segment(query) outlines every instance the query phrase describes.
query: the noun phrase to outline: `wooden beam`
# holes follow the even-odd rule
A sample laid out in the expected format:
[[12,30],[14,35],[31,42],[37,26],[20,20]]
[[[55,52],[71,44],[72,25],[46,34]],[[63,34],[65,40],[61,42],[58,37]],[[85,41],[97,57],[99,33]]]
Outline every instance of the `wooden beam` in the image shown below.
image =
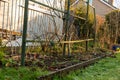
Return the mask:
[[78,16],[73,14],[69,14],[72,16],[76,18],[77,18],[81,19],[85,21],[86,19],[83,17]]
[[[48,13],[46,13],[41,11],[33,8],[28,7],[30,8],[27,9],[31,10],[41,13],[51,16],[55,17],[56,16]],[[23,5],[19,5],[20,7],[25,8]]]
[[0,32],[4,32],[1,34],[5,34],[3,33],[8,34],[20,36],[22,34],[19,32],[12,31],[5,29],[1,29],[0,27]]
[[86,40],[82,40],[72,41],[62,41],[59,43],[64,43],[68,44],[73,43],[78,43],[82,42],[91,41],[95,39],[84,39]]
[[14,35],[21,36],[21,34],[22,33],[18,32],[11,31],[11,34]]
[[[59,41],[54,41],[55,44],[56,42],[56,44],[60,43],[64,44],[64,43],[68,44],[73,43],[77,43],[89,41],[93,41],[95,39],[84,39],[86,40],[82,40],[70,41],[63,41],[57,42]],[[32,40],[25,40],[28,42],[39,42],[37,43],[42,42],[43,43],[44,42],[48,42],[50,41],[40,40],[36,40],[38,41]]]
[[7,0],[0,0],[2,2],[9,3],[9,1]]

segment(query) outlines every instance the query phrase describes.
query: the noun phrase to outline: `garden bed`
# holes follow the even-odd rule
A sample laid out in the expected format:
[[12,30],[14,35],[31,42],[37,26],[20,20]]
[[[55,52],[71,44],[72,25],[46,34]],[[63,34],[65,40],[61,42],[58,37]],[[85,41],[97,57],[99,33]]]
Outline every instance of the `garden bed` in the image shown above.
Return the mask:
[[[106,54],[100,53],[90,53],[86,52],[88,53],[79,53],[73,54],[70,56],[55,55],[51,55],[47,56],[48,55],[33,54],[26,54],[25,62],[25,66],[35,66],[46,69],[46,70],[51,71],[56,71],[63,68],[79,63],[85,61],[89,60],[93,58],[95,58]],[[12,67],[16,67],[18,66],[19,68],[20,64],[20,57],[22,56],[18,55],[14,55],[10,56],[6,56],[5,58],[9,60],[5,65],[5,66]]]
[[[3,72],[4,75],[7,75],[11,78],[9,79],[12,80],[12,76],[18,76],[15,78],[20,78],[21,76],[22,74],[23,78],[24,76],[28,74],[26,74],[28,71],[28,73],[32,73],[32,69],[34,71],[33,75],[28,75],[28,78],[27,77],[24,77],[27,78],[27,79],[22,78],[24,79],[22,80],[30,80],[30,79],[34,74],[33,80],[41,76],[44,76],[44,72],[53,72],[51,73],[56,72],[61,70],[76,65],[81,64],[90,60],[94,59],[98,57],[98,58],[102,56],[105,56],[106,54],[106,52],[101,52],[103,51],[99,52],[100,51],[95,52],[87,51],[89,52],[75,53],[74,53],[68,56],[69,55],[64,56],[61,54],[52,53],[48,55],[46,53],[46,55],[34,53],[27,53],[25,56],[25,67],[20,68],[21,55],[15,54],[8,55],[4,55],[3,59],[0,60],[2,60],[0,65],[1,65],[0,71]],[[0,77],[2,80],[7,79],[6,76],[4,76],[1,74],[2,76]],[[6,71],[9,71],[10,69],[12,73],[16,75],[9,75],[9,72]],[[21,72],[20,73],[18,72],[23,70],[24,69],[23,73],[21,74]],[[24,74],[24,71],[27,72]],[[5,67],[2,66],[4,65]],[[38,70],[38,74],[37,72]],[[5,72],[7,73],[4,73]]]

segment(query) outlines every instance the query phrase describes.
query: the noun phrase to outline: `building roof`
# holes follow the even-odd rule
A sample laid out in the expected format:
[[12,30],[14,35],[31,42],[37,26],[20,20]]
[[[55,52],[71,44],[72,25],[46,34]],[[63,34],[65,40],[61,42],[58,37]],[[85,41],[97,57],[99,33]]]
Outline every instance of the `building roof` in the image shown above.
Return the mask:
[[[100,0],[102,3],[113,9],[117,9],[117,8],[106,1],[104,0]],[[73,6],[77,4],[80,0],[76,0],[74,3],[73,2],[71,6]],[[84,1],[86,0],[82,0]]]
[[117,9],[117,8],[106,1],[104,0],[100,0],[102,3],[113,9]]

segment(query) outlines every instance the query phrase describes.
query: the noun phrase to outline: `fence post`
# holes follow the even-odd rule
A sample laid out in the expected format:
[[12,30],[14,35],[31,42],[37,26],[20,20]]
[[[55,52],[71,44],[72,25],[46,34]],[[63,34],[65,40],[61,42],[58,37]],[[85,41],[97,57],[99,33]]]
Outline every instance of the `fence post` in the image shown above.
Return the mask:
[[88,21],[88,17],[89,11],[89,0],[87,0],[87,8],[86,17],[86,21]]
[[96,48],[96,13],[95,8],[93,8],[94,10],[94,29],[95,27],[94,33],[95,31],[94,36],[94,48]]
[[[86,19],[86,31],[88,26],[88,21],[89,9],[89,0],[87,0],[87,6]],[[88,41],[86,41],[86,51],[88,51]],[[87,33],[85,34],[87,35]],[[89,37],[87,37],[87,38],[88,38]]]
[[86,41],[86,51],[88,51],[88,41]]
[[24,66],[25,64],[25,57],[26,43],[26,39],[27,33],[27,29],[28,15],[28,10],[29,0],[25,0],[25,4],[24,17],[23,29],[22,38],[22,45],[21,58],[21,66]]
[[[65,26],[66,24],[65,29],[65,34],[64,41],[68,40],[67,39],[68,33],[69,29],[68,31],[69,26],[69,22],[70,12],[70,0],[68,0],[68,1],[67,5],[68,3],[67,7],[67,11],[66,15],[67,14],[66,18],[66,22]],[[64,43],[63,52],[63,57],[65,55],[66,51],[66,43]],[[70,49],[68,49],[68,54],[70,51]],[[68,48],[69,48],[69,47],[68,46]]]

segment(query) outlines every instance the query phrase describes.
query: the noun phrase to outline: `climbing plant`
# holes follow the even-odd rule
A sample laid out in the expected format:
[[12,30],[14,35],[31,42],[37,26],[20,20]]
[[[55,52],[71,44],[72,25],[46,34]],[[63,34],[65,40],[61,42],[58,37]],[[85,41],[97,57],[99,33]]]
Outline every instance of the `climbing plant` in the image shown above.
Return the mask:
[[[88,20],[82,20],[84,19],[76,18],[74,20],[74,24],[76,28],[77,26],[77,30],[79,38],[88,38],[93,37],[94,33],[94,26],[93,28],[94,21],[94,17],[93,8],[89,6],[89,10],[88,13],[89,11],[88,16]],[[87,13],[86,15],[87,11],[87,7],[83,1],[80,2],[74,6],[71,7],[71,11],[73,11],[73,14],[78,16],[81,17],[85,18],[86,19]]]

